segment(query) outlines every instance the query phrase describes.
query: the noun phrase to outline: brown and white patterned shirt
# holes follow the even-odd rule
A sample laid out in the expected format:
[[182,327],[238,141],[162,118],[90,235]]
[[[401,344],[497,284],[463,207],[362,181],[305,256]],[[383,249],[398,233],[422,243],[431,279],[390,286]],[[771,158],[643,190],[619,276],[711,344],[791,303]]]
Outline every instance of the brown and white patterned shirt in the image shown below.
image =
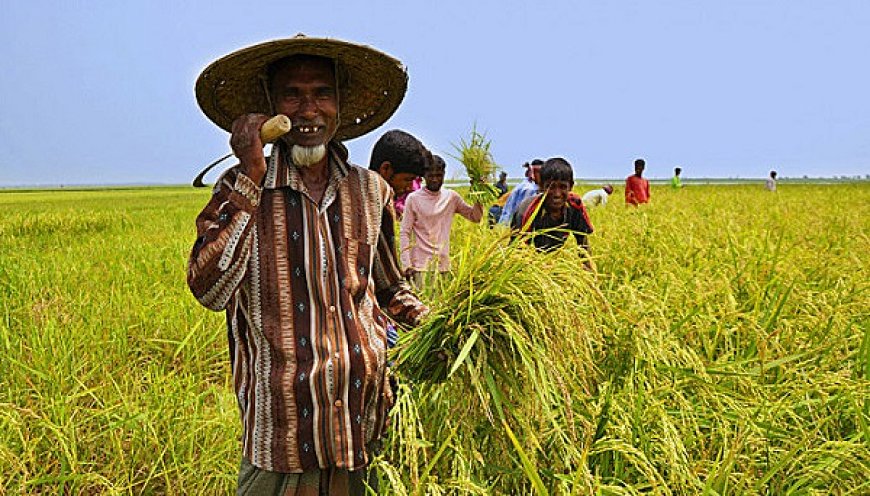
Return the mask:
[[188,283],[195,297],[207,308],[226,311],[234,385],[243,424],[243,453],[255,467],[278,472],[300,472],[317,468],[336,467],[355,471],[370,462],[365,446],[382,435],[392,398],[385,371],[387,313],[399,322],[414,325],[426,310],[401,276],[397,263],[391,187],[376,173],[347,163],[347,150],[339,143],[329,144],[329,182],[319,206],[311,200],[296,168],[285,164],[275,146],[262,189],[235,167],[224,174],[215,186],[211,200],[197,218],[197,237],[188,265]]

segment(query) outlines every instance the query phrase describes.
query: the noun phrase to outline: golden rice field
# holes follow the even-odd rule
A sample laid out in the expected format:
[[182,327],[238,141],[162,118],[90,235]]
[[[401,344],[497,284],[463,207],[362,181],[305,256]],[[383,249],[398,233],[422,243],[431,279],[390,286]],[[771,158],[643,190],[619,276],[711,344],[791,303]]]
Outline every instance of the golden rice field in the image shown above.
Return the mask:
[[[608,208],[592,210],[595,274],[583,271],[571,245],[556,254],[536,254],[520,243],[507,245],[504,232],[456,220],[453,241],[453,278],[423,295],[433,308],[432,320],[419,330],[405,330],[396,358],[400,389],[389,439],[376,463],[380,494],[660,494],[665,495],[870,494],[870,183],[836,185],[782,184],[775,194],[758,185],[690,186],[679,192],[654,186],[653,203],[637,210],[623,207],[618,188]],[[193,221],[209,193],[184,187],[121,190],[0,192],[0,494],[229,494],[234,490],[239,458],[239,423],[230,383],[224,318],[199,306],[185,287],[185,262],[194,234]],[[421,341],[442,360],[412,354]],[[426,380],[425,374],[437,369],[443,381]]]

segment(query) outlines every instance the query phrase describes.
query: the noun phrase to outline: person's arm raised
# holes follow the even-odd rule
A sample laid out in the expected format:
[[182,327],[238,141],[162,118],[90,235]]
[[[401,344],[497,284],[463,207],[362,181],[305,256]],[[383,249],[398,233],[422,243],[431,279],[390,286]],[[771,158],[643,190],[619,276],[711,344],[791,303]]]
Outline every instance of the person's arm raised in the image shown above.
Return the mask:
[[245,275],[252,248],[252,235],[261,193],[261,186],[266,167],[259,133],[260,127],[269,117],[261,114],[248,114],[237,119],[233,124],[230,143],[240,163],[223,174],[214,187],[212,197],[196,219],[197,237],[189,258],[187,270],[187,282],[193,294],[202,305],[216,311],[224,308]]

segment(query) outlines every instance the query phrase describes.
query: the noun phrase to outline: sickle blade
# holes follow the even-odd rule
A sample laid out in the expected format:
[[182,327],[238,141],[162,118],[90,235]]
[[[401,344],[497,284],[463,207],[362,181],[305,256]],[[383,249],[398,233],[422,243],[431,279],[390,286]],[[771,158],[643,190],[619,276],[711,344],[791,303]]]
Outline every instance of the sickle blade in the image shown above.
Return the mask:
[[206,174],[213,168],[234,154],[230,153],[216,160],[208,165],[194,178],[192,183],[193,187],[204,187],[208,186],[203,182],[203,180]]

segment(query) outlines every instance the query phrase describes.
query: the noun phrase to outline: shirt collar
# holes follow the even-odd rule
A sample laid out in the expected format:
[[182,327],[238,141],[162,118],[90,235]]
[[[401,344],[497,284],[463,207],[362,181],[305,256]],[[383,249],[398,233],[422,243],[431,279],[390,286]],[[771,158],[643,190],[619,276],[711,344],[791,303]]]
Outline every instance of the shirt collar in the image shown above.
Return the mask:
[[419,190],[417,191],[422,191],[431,196],[440,196],[440,195],[444,188],[443,187],[437,191],[434,191],[434,192],[430,190],[424,186]]

